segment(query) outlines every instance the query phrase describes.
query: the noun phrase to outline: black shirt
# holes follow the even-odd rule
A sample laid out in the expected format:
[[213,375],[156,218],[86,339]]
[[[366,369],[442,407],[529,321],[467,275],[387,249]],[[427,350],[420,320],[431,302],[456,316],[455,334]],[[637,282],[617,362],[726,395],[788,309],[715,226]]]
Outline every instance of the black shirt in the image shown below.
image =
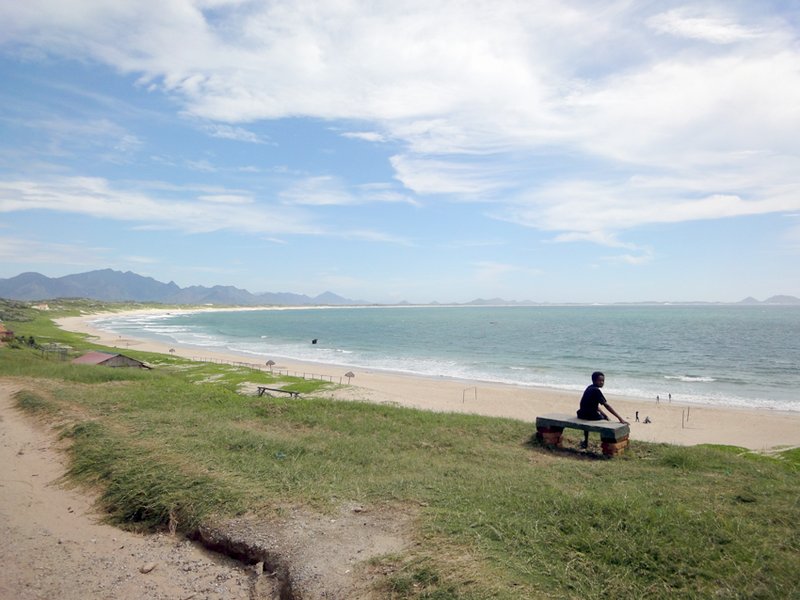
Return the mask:
[[603,418],[599,414],[599,405],[606,405],[607,402],[600,388],[594,384],[586,388],[580,402],[580,407],[577,413],[578,418],[595,420]]

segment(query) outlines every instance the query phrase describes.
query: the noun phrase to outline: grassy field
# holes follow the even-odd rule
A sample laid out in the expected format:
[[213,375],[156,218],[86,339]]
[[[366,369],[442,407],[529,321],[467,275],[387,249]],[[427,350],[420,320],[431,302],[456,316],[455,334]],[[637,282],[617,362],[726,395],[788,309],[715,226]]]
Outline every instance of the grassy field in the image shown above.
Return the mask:
[[[61,435],[71,441],[70,479],[100,489],[104,508],[115,522],[129,528],[152,529],[174,524],[187,533],[208,518],[270,512],[290,501],[325,513],[348,501],[383,510],[408,509],[418,514],[412,534],[417,543],[403,555],[383,557],[376,566],[387,573],[378,591],[387,598],[464,599],[504,598],[800,598],[800,453],[796,450],[768,457],[729,447],[689,447],[636,443],[626,456],[611,461],[574,452],[550,452],[531,441],[532,423],[464,415],[445,415],[389,406],[315,399],[315,392],[328,384],[280,378],[305,395],[299,400],[259,398],[241,393],[243,383],[276,383],[268,373],[237,367],[190,362],[174,357],[125,351],[156,366],[150,371],[70,365],[24,344],[0,349],[0,377],[13,377],[25,387],[17,397],[18,406],[56,425]],[[81,337],[55,329],[48,317],[24,309],[16,321],[5,321],[20,336],[70,344],[76,350],[91,347]]]

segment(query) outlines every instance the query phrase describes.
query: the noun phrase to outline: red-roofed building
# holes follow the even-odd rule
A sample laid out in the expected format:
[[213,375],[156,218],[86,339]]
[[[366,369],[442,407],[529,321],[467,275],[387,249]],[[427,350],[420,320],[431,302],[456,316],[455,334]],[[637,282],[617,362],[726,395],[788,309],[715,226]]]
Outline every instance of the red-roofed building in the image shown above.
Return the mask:
[[119,354],[115,354],[97,351],[92,351],[71,361],[74,364],[78,364],[99,365],[111,367],[125,367],[152,368],[141,361]]

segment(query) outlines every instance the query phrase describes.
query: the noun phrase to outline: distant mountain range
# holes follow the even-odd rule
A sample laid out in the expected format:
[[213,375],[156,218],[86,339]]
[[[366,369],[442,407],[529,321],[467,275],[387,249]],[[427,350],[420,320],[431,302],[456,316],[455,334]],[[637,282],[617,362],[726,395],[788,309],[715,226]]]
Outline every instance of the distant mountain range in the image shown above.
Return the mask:
[[[367,301],[347,299],[331,292],[326,292],[314,297],[292,293],[277,293],[269,292],[257,294],[231,286],[191,286],[183,289],[173,282],[165,283],[133,273],[105,269],[53,278],[32,272],[23,273],[9,279],[0,279],[0,298],[34,301],[61,298],[84,298],[102,301],[119,301],[150,302],[166,304],[249,306],[340,306],[373,304]],[[800,298],[784,295],[777,295],[761,301],[748,297],[735,304],[754,305],[800,305]],[[510,301],[499,298],[486,299],[476,299],[464,305],[491,306],[522,306],[543,304],[530,301]],[[708,302],[684,302],[675,304],[713,304]],[[645,302],[652,305],[671,304],[666,302]],[[433,301],[432,306],[440,304]]]
[[800,305],[800,299],[796,297],[787,295],[775,295],[763,301],[759,301],[753,297],[748,297],[737,303],[739,304],[766,305]]
[[59,298],[85,298],[104,301],[127,301],[198,305],[208,304],[246,306],[279,305],[301,306],[308,305],[358,305],[366,302],[352,300],[327,292],[314,297],[291,293],[271,293],[253,294],[246,290],[230,286],[216,286],[209,288],[202,286],[191,286],[183,289],[173,282],[165,283],[133,273],[105,269],[55,278],[51,278],[30,271],[8,279],[0,279],[0,297],[15,300],[43,300]]

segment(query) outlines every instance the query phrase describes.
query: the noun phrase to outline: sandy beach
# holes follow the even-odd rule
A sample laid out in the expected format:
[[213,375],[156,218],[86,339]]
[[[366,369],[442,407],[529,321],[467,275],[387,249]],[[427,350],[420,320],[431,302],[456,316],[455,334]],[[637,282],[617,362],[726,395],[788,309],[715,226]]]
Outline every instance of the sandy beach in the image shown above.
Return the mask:
[[[468,413],[517,419],[533,423],[537,415],[552,413],[575,414],[580,394],[545,388],[496,384],[477,381],[431,378],[341,366],[281,360],[272,368],[329,377],[338,383],[346,372],[352,370],[355,374],[348,388],[336,393],[337,398],[383,402],[433,411]],[[750,449],[764,451],[776,448],[800,446],[800,413],[754,409],[727,408],[685,404],[617,396],[613,391],[613,378],[609,378],[604,391],[608,402],[631,424],[631,440],[688,445],[707,443],[736,445]],[[193,359],[254,363],[254,357],[177,345],[169,346],[158,342],[121,336],[98,329],[91,324],[101,314],[57,319],[57,324],[65,330],[88,334],[99,344],[118,348],[120,352],[131,349],[177,355]],[[182,312],[153,310],[136,313]],[[648,424],[642,422],[648,416],[652,422]],[[640,422],[634,420],[638,410]]]
[[[0,597],[28,599],[57,597],[68,600],[97,596],[130,600],[180,598],[239,598],[276,597],[258,587],[259,574],[240,564],[208,552],[176,535],[139,536],[102,524],[92,504],[93,497],[61,485],[65,458],[55,433],[14,409],[12,397],[19,384],[9,380],[0,383],[0,530],[8,542],[0,556],[5,571],[0,577]],[[354,369],[355,377],[349,386],[338,387],[331,396],[341,400],[355,399],[391,403],[426,410],[469,413],[512,418],[533,423],[537,415],[553,412],[574,413],[580,395],[551,389],[492,384],[476,381],[428,378]],[[764,451],[775,448],[800,445],[800,413],[720,408],[619,397],[608,387],[606,397],[619,413],[631,421],[631,439],[687,445],[706,443],[728,444]],[[351,573],[340,563],[351,555],[341,552],[342,539],[347,539],[356,553],[368,548],[375,535],[364,538],[363,516],[358,516],[359,526],[347,526],[346,520],[323,518],[323,522],[342,523],[324,537],[337,549],[319,543],[316,525],[308,528],[297,563],[326,583],[336,574]],[[66,330],[88,334],[101,344],[118,348],[175,354],[192,359],[251,363],[253,358],[189,347],[171,346],[96,330],[91,323],[98,315],[59,319],[57,324]],[[273,368],[330,377],[337,383],[350,367],[283,361]],[[287,524],[293,540],[286,548],[297,550],[297,522],[293,516]],[[652,420],[650,425],[633,420],[636,411]],[[308,597],[328,597],[326,593],[309,593]]]

